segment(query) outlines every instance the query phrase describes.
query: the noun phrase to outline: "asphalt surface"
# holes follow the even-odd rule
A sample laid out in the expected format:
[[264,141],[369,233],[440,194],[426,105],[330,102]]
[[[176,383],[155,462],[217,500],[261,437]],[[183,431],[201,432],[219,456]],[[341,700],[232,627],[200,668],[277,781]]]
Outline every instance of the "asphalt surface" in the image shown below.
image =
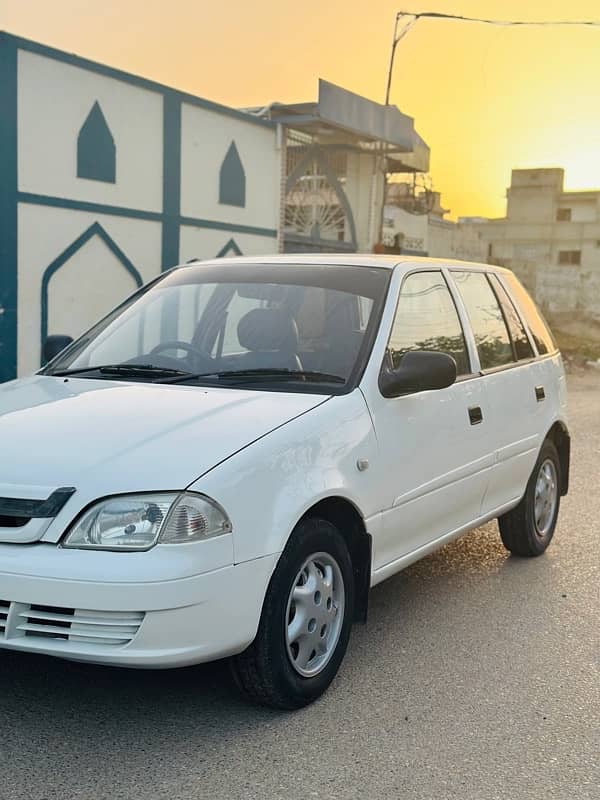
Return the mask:
[[369,624],[355,627],[344,666],[327,696],[311,707],[291,715],[249,706],[234,693],[224,663],[164,672],[139,672],[88,666],[0,651],[0,799],[151,798],[284,798],[289,799],[402,798],[406,800],[519,800],[523,798],[573,800],[600,799],[600,545],[600,373],[589,373],[570,378],[573,454],[571,494],[564,499],[555,540],[543,558],[519,561],[502,549],[495,522],[468,535],[372,590]]

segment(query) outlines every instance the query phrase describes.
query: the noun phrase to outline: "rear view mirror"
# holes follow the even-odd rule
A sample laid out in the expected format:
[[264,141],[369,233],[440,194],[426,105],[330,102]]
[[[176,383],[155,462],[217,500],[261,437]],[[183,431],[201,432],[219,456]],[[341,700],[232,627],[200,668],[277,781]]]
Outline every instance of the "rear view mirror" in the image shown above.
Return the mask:
[[393,369],[384,368],[380,374],[379,383],[380,390],[385,397],[395,397],[406,394],[429,390],[435,390],[445,388],[456,382],[457,370],[455,359],[445,353],[430,351],[408,351],[401,359],[397,367]]
[[261,300],[269,302],[283,302],[289,292],[290,287],[284,285],[274,284],[257,283],[255,284],[247,284],[239,287],[237,291],[238,295],[243,298]]
[[73,342],[73,338],[66,335],[49,335],[46,339],[43,345],[42,355],[44,364],[48,363]]

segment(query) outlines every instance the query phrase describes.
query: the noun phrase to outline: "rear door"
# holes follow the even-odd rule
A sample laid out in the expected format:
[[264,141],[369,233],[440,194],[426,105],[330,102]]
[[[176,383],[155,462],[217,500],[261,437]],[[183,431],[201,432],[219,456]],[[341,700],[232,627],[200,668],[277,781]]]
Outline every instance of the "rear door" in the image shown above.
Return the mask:
[[555,342],[547,325],[532,299],[514,274],[509,272],[502,272],[496,278],[501,285],[511,305],[526,328],[530,340],[538,356],[531,362],[526,389],[529,396],[534,395],[536,400],[534,423],[541,442],[559,416],[565,420],[566,410],[566,380],[561,357]]
[[494,274],[465,269],[452,269],[451,274],[467,313],[475,339],[489,411],[487,423],[494,455],[494,463],[482,508],[482,514],[490,514],[519,499],[523,494],[527,481],[535,463],[541,442],[539,427],[536,423],[537,405],[534,376],[532,371],[535,355],[532,345],[520,319],[502,285]]

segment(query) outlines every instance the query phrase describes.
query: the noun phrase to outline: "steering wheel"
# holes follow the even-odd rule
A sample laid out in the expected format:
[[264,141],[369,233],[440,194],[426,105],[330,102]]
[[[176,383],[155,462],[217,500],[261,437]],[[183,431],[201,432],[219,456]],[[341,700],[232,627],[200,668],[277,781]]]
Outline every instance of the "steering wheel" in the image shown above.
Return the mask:
[[193,357],[193,361],[194,369],[205,368],[199,365],[205,364],[208,370],[213,362],[211,356],[187,342],[179,340],[172,340],[170,341],[162,342],[157,345],[150,351],[150,355],[157,355],[166,350],[183,350]]

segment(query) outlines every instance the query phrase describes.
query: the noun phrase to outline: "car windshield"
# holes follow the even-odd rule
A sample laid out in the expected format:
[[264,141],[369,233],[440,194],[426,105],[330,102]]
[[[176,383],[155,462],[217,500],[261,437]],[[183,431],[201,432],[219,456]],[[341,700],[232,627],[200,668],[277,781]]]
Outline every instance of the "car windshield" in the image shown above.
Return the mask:
[[53,361],[45,374],[169,383],[240,385],[278,388],[292,382],[294,391],[318,391],[320,384],[330,384],[326,391],[345,391],[362,371],[379,318],[389,280],[388,270],[335,265],[237,264],[225,261],[218,265],[202,264],[176,269],[114,311]]

